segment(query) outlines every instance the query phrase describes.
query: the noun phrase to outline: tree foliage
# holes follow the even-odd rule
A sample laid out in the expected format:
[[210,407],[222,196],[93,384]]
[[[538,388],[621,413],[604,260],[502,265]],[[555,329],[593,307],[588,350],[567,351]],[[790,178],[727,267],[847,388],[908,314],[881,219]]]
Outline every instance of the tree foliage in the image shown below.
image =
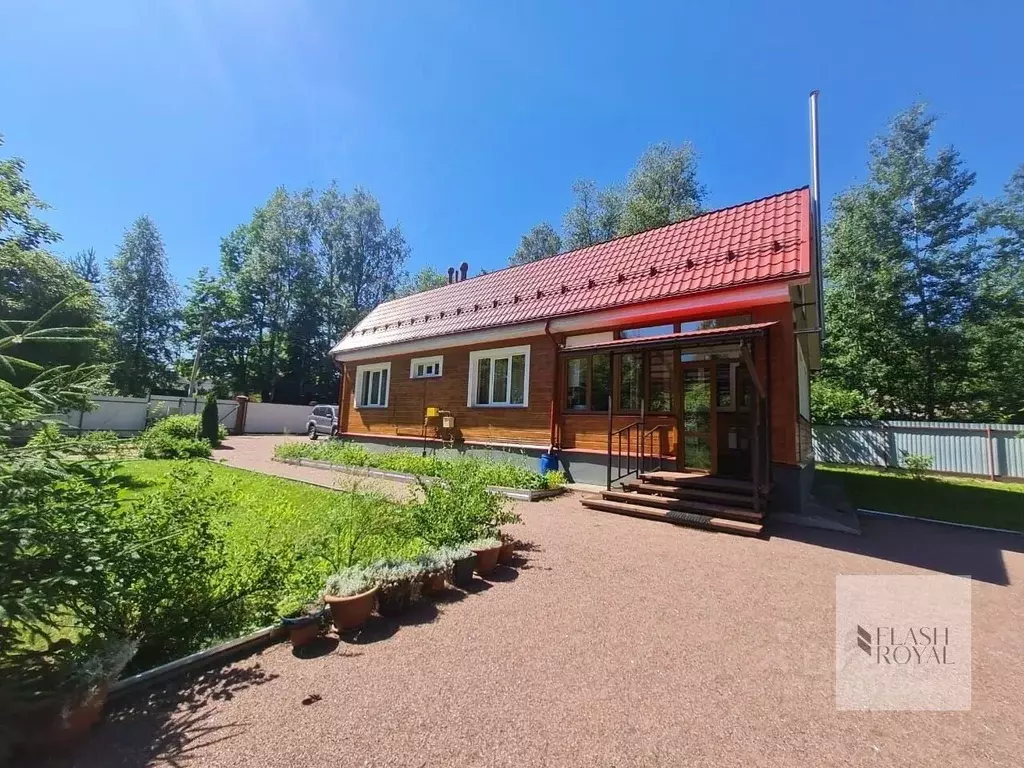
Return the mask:
[[143,397],[155,389],[169,386],[174,377],[173,367],[176,339],[178,292],[170,273],[163,242],[155,223],[147,216],[140,216],[126,232],[116,255],[108,264],[107,291],[110,315],[114,331],[114,352],[117,365],[111,379],[121,394]]
[[840,194],[833,203],[833,217],[826,231],[825,309],[828,332],[823,359],[823,378],[832,389],[859,393],[876,410],[892,416],[929,419],[1016,418],[1022,413],[1024,388],[1019,385],[1024,349],[1019,342],[1024,291],[1020,276],[1023,255],[1015,228],[1024,225],[1024,177],[1014,176],[1003,199],[982,207],[969,196],[976,178],[954,147],[931,147],[936,118],[916,104],[893,120],[886,134],[870,145],[869,180]]
[[561,239],[549,223],[544,222],[532,228],[527,234],[523,235],[519,245],[509,261],[510,265],[519,265],[534,262],[555,255],[561,251]]
[[404,281],[398,289],[398,296],[406,296],[444,286],[448,284],[448,276],[442,273],[432,266],[427,265]]
[[687,142],[677,146],[662,142],[648,148],[631,171],[624,187],[612,185],[602,190],[593,180],[577,179],[572,188],[574,203],[562,218],[563,238],[547,222],[537,226],[524,236],[518,249],[510,259],[512,265],[529,262],[566,250],[573,250],[627,235],[667,225],[699,214],[703,209],[707,189],[698,181],[698,155],[692,144]]

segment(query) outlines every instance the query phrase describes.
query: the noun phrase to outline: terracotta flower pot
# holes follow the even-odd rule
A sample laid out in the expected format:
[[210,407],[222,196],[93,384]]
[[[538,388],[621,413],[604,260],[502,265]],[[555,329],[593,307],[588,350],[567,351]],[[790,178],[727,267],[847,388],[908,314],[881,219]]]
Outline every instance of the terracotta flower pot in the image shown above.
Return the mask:
[[378,594],[377,607],[380,616],[395,617],[403,613],[419,600],[422,593],[423,582],[417,580],[390,586],[380,590]]
[[423,583],[423,593],[429,595],[445,590],[446,580],[446,573],[442,571],[426,577]]
[[324,596],[324,600],[330,609],[335,627],[339,632],[359,627],[369,618],[373,610],[378,587],[374,587],[358,595],[346,597]]
[[499,546],[488,549],[478,550],[474,549],[476,556],[476,562],[475,569],[478,574],[485,575],[489,573],[496,567],[501,547]]
[[53,725],[50,737],[43,746],[44,750],[63,750],[79,743],[82,739],[100,719],[108,692],[108,685],[103,682],[92,694],[68,711],[66,717],[64,712],[59,713]]
[[454,562],[453,567],[451,580],[454,585],[461,587],[465,587],[470,586],[473,580],[473,575],[476,559],[476,554],[471,554],[470,556]]
[[514,556],[515,542],[511,540],[504,541],[499,551],[498,562],[502,564],[507,565],[511,563]]

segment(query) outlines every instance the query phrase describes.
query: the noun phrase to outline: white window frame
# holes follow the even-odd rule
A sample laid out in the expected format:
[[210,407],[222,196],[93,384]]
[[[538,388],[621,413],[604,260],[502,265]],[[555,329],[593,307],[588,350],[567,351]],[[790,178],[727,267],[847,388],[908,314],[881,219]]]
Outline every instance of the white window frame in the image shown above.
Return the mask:
[[[390,390],[392,379],[390,362],[361,365],[357,366],[355,378],[355,388],[353,394],[353,401],[355,409],[382,409],[388,407]],[[383,402],[376,404],[360,404],[360,398],[363,387],[363,376],[386,370],[387,375],[383,395]]]
[[[509,347],[481,350],[470,352],[467,401],[467,408],[527,408],[529,404],[530,374],[530,345]],[[506,358],[509,360],[506,390],[506,402],[480,404],[475,401],[477,392],[479,360],[489,358],[493,377],[494,361]],[[523,403],[510,403],[512,379],[511,372],[511,357],[521,355],[525,356],[524,365]],[[490,385],[493,387],[493,378]]]
[[[410,379],[418,379],[437,378],[443,376],[443,355],[427,357],[412,358],[410,362]],[[416,372],[417,367],[421,365],[425,367],[429,365],[435,365],[435,373],[425,373],[418,376]]]

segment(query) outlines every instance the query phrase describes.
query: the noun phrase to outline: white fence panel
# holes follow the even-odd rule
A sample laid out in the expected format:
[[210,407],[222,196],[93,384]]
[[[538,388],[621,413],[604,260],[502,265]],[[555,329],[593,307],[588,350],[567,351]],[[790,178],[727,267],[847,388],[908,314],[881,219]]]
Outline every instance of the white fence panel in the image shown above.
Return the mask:
[[309,416],[312,410],[311,406],[290,405],[271,403],[256,403],[250,402],[247,406],[245,421],[245,433],[250,434],[281,434],[287,432],[293,434],[301,434],[305,432]]
[[825,462],[867,466],[904,467],[908,455],[923,455],[932,457],[934,471],[982,476],[1024,479],[1024,425],[1001,424],[891,421],[876,422],[862,421],[833,425],[814,425],[813,430],[815,460]]
[[[150,399],[107,396],[94,396],[93,401],[96,407],[90,411],[71,411],[58,417],[67,423],[72,430],[85,432],[107,430],[113,431],[121,435],[129,435],[143,432],[152,416],[201,414],[205,403],[205,399],[168,396],[154,396]],[[237,402],[233,400],[218,400],[218,419],[230,431],[234,431]]]

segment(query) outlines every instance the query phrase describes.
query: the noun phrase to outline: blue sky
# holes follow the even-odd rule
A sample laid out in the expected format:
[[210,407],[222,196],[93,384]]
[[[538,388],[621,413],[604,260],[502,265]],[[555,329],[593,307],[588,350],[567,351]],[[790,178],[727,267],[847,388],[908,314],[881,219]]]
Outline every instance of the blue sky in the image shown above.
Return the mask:
[[867,0],[855,3],[683,2],[329,2],[134,0],[82,3],[38,0],[6,4],[0,36],[2,154],[22,156],[37,194],[54,207],[46,217],[65,237],[56,250],[69,254],[91,245],[104,260],[114,252],[125,227],[142,212],[153,216],[164,237],[173,272],[181,281],[217,261],[219,241],[278,186],[363,185],[380,198],[387,221],[401,223],[412,249],[411,269],[427,263],[443,268],[467,259],[474,269],[502,267],[523,232],[544,218],[559,224],[574,178],[590,177],[602,184],[621,181],[644,148],[653,142],[693,140],[702,155],[700,174],[717,208],[805,184],[809,176],[806,96],[813,87],[821,90],[823,189],[826,199],[864,176],[867,143],[897,111],[922,98],[942,117],[938,140],[957,145],[978,175],[978,195],[995,195],[1024,156],[1024,82],[1018,65],[1024,6],[1018,3]]

